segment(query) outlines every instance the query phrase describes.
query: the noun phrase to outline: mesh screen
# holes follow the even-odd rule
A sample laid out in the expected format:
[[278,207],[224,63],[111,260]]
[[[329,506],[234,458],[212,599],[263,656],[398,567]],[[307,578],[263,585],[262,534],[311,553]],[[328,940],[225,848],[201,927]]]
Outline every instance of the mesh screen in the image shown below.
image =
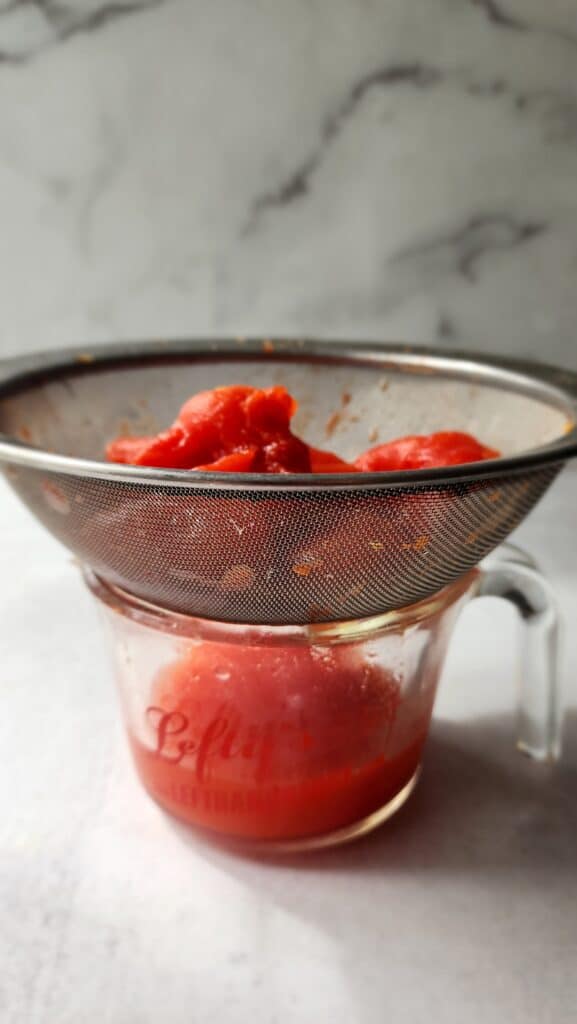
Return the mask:
[[432,594],[471,568],[510,534],[538,500],[561,467],[556,464],[518,475],[453,485],[404,490],[393,488],[288,492],[200,490],[190,487],[174,490],[161,487],[51,474],[36,469],[9,467],[6,472],[12,486],[51,533],[102,576],[144,599],[191,615],[236,622],[281,624],[360,618],[405,606]]

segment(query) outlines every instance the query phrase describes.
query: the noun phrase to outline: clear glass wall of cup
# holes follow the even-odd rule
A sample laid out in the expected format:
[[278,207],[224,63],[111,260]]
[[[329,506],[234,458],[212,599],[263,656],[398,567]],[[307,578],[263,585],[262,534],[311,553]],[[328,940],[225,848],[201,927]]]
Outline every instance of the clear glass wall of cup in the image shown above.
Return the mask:
[[101,609],[111,644],[126,729],[138,775],[149,794],[170,814],[215,836],[253,848],[281,851],[314,849],[347,841],[374,829],[401,807],[414,788],[420,769],[439,678],[451,634],[463,605],[476,596],[497,595],[515,603],[525,625],[521,664],[518,746],[536,759],[555,758],[559,751],[559,717],[556,679],[557,617],[549,587],[526,555],[508,546],[487,565],[470,572],[428,600],[394,612],[364,620],[305,626],[250,626],[213,622],[177,614],[143,602],[88,573],[84,576]]

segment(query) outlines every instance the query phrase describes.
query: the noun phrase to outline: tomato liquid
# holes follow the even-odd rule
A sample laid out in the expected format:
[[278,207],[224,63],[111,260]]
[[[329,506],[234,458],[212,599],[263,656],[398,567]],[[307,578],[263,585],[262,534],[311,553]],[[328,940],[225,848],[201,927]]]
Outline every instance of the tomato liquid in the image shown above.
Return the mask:
[[380,755],[360,767],[346,767],[305,777],[298,781],[272,783],[216,777],[205,783],[198,783],[195,771],[180,764],[170,762],[131,736],[131,746],[139,777],[149,794],[170,813],[189,824],[232,837],[254,840],[287,840],[325,834],[356,823],[385,805],[401,791],[417,770],[426,736],[425,732],[402,752],[391,758]]

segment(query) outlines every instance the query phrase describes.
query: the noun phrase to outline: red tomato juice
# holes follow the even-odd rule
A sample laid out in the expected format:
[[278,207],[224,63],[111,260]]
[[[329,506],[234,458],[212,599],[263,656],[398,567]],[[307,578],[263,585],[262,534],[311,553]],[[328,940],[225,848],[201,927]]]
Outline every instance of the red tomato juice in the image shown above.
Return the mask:
[[345,768],[322,772],[297,782],[266,784],[237,780],[216,780],[209,784],[198,784],[194,772],[183,766],[170,763],[132,737],[131,746],[139,777],[149,794],[170,813],[189,824],[240,839],[253,840],[286,840],[328,833],[359,821],[388,803],[409,781],[417,769],[426,737],[426,732],[399,754],[390,759],[380,755],[359,768]]

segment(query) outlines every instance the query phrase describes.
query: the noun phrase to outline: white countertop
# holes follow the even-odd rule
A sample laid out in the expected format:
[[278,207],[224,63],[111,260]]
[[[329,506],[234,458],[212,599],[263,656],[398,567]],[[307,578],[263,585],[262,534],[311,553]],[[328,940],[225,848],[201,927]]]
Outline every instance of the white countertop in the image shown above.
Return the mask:
[[577,937],[577,561],[574,552],[577,494],[577,472],[567,469],[514,539],[529,548],[553,578],[567,624],[563,673],[569,709],[564,760],[557,768],[533,764],[514,752],[511,711],[514,700],[514,615],[505,604],[490,599],[472,604],[459,623],[444,676],[422,780],[404,811],[374,835],[352,846],[298,860],[258,863],[209,845],[171,822],[142,792],[134,777],[118,719],[113,684],[94,609],[69,555],[41,530],[2,483],[0,487],[0,618],[2,639],[0,741],[0,1018],[3,1024],[296,1024],[369,1024],[440,1021],[444,1024],[486,1024],[488,1019],[515,1024],[574,1024],[577,999],[575,956]]

